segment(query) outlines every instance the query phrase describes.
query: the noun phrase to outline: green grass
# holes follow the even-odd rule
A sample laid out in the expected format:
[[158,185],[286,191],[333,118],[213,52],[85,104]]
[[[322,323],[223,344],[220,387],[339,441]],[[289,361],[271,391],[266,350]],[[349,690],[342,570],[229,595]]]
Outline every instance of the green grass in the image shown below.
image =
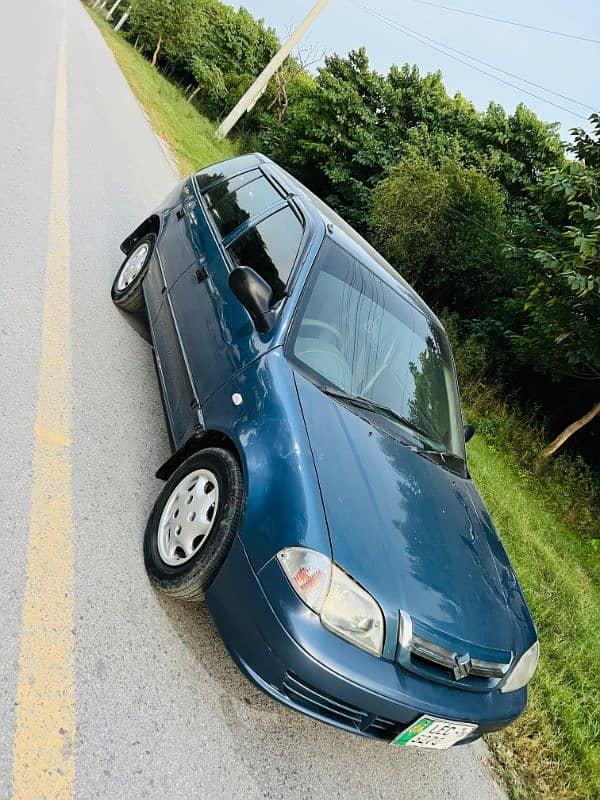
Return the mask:
[[531,688],[528,710],[516,724],[488,738],[502,772],[515,798],[546,798],[553,800],[597,800],[600,796],[600,593],[597,554],[556,516],[536,493],[525,485],[523,477],[506,457],[496,452],[482,440],[476,438],[469,444],[469,459],[473,476],[501,535],[528,600],[539,631],[541,650],[540,664]]
[[[570,517],[515,459],[497,452],[481,435],[468,444],[472,473],[500,532],[531,607],[540,634],[542,659],[531,688],[529,709],[516,724],[488,739],[513,798],[556,800],[598,800],[600,792],[600,554],[563,522]],[[94,12],[93,16],[159,136],[168,143],[182,174],[236,154],[235,144],[214,140],[213,125],[185,100],[180,90],[171,84]],[[556,479],[557,494],[568,492],[568,484]]]
[[187,103],[182,91],[161,75],[159,71],[151,67],[148,61],[127,42],[124,37],[114,31],[98,13],[86,7],[107,42],[139,102],[145,110],[156,133],[166,142],[176,162],[181,176],[186,175],[203,166],[238,155],[235,143],[228,140],[220,141],[215,138],[213,123],[200,114],[192,104]]

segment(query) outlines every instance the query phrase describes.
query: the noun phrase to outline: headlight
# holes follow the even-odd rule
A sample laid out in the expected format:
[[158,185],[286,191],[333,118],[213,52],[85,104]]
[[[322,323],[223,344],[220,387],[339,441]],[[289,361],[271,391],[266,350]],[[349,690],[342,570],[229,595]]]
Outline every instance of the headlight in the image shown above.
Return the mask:
[[508,692],[515,691],[527,685],[533,676],[537,666],[539,658],[539,641],[537,641],[524,653],[510,673],[506,681],[501,687],[501,692]]
[[324,626],[343,638],[360,647],[377,655],[382,653],[384,634],[384,624],[382,612],[374,599],[337,566],[333,565],[331,584],[321,611],[321,621]]
[[384,632],[384,622],[381,610],[375,600],[342,570],[334,564],[325,556],[313,550],[297,547],[285,549],[279,552],[277,557],[290,583],[300,598],[314,611],[320,614],[322,624],[334,633],[355,645],[377,655],[381,654],[383,648]]

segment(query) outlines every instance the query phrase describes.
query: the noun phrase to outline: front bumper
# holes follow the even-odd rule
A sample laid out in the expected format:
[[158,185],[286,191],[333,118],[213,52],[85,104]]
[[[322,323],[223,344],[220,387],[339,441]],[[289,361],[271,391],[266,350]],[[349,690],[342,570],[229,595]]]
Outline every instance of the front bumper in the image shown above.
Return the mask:
[[509,724],[523,711],[526,701],[526,691],[504,694],[497,692],[477,693],[434,683],[404,669],[395,663],[369,654],[337,637],[322,626],[318,617],[299,600],[289,585],[278,563],[273,558],[256,575],[237,536],[225,563],[206,594],[206,600],[217,627],[230,653],[244,674],[268,694],[286,705],[322,721],[355,733],[388,741],[423,714],[477,724],[478,728],[466,742]]

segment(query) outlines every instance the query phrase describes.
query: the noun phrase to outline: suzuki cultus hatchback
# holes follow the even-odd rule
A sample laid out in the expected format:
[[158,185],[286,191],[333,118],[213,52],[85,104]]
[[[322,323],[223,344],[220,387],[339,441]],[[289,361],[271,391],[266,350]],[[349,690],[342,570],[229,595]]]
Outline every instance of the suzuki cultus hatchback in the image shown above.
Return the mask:
[[538,657],[537,634],[515,574],[468,470],[464,441],[473,431],[463,426],[451,347],[439,320],[408,284],[360,237],[330,209],[273,162],[255,153],[218,164],[187,178],[121,245],[126,257],[113,283],[112,298],[120,308],[146,314],[174,453],[156,474],[166,482],[149,518],[144,541],[145,564],[152,584],[165,594],[193,602],[204,597],[227,647],[244,674],[271,696],[296,710],[349,731],[402,745],[445,749],[510,724],[523,710]]

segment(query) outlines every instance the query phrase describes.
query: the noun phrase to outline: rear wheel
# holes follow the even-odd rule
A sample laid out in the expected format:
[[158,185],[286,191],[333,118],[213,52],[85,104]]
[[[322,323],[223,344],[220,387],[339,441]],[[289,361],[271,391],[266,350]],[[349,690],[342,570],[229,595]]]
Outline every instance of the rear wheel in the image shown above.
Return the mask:
[[144,540],[144,560],[149,579],[156,588],[168,596],[191,602],[199,601],[222,565],[237,531],[243,510],[245,496],[241,468],[231,452],[218,448],[210,448],[193,454],[175,471],[158,497],[147,524]]
[[138,241],[123,262],[117,273],[112,286],[111,294],[113,302],[120,308],[126,311],[132,312],[141,310],[144,305],[144,300],[142,286],[142,281],[147,271],[150,258],[155,245],[155,238],[154,234],[149,234]]

